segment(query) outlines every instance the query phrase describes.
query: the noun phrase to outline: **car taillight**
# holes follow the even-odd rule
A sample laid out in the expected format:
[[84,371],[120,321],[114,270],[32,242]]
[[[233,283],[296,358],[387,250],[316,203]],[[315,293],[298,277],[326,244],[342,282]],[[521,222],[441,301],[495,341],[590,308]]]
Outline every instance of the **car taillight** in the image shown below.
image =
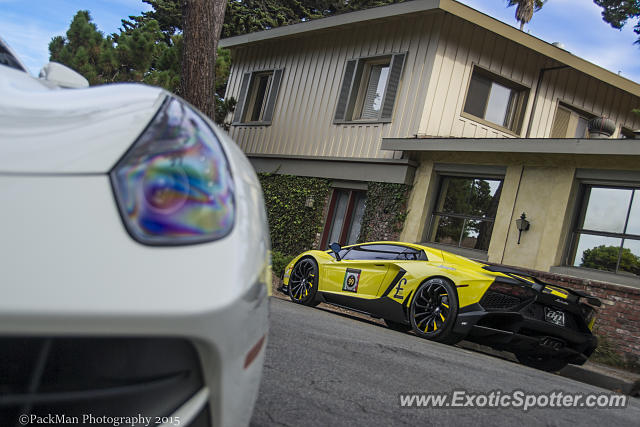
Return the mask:
[[585,303],[581,302],[580,307],[586,323],[590,331],[591,330],[592,330],[595,323],[596,317],[596,309],[593,307]]
[[234,184],[228,162],[216,135],[200,114],[178,99],[170,98],[165,103],[144,132],[116,166],[110,174],[118,205],[128,231],[139,242],[152,245],[171,245],[195,243],[219,239],[227,235],[233,227],[235,215]]
[[496,281],[489,286],[489,290],[494,292],[508,295],[524,300],[531,298],[537,293],[534,290],[527,287],[523,286]]

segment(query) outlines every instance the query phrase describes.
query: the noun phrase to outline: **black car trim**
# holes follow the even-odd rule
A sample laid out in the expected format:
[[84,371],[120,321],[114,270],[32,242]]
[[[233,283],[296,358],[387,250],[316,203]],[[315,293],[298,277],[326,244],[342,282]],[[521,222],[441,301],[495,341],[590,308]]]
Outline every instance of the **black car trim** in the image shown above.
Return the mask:
[[408,323],[403,305],[398,301],[394,301],[390,298],[384,297],[372,299],[365,299],[353,296],[325,292],[319,291],[324,301],[328,303],[341,306],[349,309],[376,317],[382,318],[405,324]]
[[531,284],[530,283],[516,276],[522,276],[530,278],[534,281],[536,285],[543,286],[539,289],[534,284],[534,289],[541,291],[547,285],[561,289],[568,292],[571,296],[586,298],[588,303],[598,307],[602,306],[601,300],[583,291],[568,288],[558,285],[544,282],[527,272],[508,267],[493,265],[486,265],[481,267],[487,271],[503,273],[520,282]]
[[381,296],[382,298],[386,297],[397,284],[404,274],[406,274],[406,270],[402,269],[400,269],[387,288]]

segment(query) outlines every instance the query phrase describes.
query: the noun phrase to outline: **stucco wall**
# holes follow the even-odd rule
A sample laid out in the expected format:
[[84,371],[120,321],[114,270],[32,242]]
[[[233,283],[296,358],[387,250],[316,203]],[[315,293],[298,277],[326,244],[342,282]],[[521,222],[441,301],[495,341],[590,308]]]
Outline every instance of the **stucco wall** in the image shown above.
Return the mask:
[[[412,193],[409,198],[407,218],[400,238],[405,241],[426,242],[428,222],[432,211],[432,205],[438,191],[438,175],[449,173],[437,171],[439,165],[449,164],[483,166],[481,165],[506,167],[503,187],[487,257],[488,261],[545,271],[554,266],[563,265],[572,224],[576,211],[579,183],[575,176],[578,169],[595,169],[606,170],[640,170],[640,166],[635,159],[613,156],[518,155],[514,153],[491,154],[487,153],[439,153],[422,154],[415,176]],[[521,243],[517,244],[518,232],[515,221],[524,211],[531,225],[529,230],[522,233]],[[614,140],[602,142],[615,144]]]

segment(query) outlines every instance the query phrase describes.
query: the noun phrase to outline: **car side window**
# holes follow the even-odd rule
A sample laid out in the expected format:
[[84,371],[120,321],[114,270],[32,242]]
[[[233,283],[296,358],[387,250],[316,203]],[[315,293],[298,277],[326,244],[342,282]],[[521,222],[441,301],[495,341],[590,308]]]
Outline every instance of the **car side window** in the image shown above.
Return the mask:
[[[351,248],[347,254],[342,258],[346,260],[396,260],[417,259],[416,251],[410,248],[396,245],[375,244],[373,245],[363,245]],[[413,252],[413,254],[409,253],[407,255],[403,255],[408,252]]]
[[421,250],[417,250],[408,248],[403,252],[399,254],[395,260],[427,261],[427,258],[425,252]]

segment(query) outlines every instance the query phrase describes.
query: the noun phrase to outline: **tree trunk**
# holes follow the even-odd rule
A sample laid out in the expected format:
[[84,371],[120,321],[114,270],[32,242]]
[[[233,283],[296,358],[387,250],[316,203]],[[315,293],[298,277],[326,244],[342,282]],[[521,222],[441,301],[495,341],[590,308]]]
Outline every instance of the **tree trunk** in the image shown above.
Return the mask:
[[218,43],[222,28],[227,1],[221,0],[182,0],[183,20],[183,42],[181,92],[182,97],[199,109],[213,120],[215,116],[215,65]]

